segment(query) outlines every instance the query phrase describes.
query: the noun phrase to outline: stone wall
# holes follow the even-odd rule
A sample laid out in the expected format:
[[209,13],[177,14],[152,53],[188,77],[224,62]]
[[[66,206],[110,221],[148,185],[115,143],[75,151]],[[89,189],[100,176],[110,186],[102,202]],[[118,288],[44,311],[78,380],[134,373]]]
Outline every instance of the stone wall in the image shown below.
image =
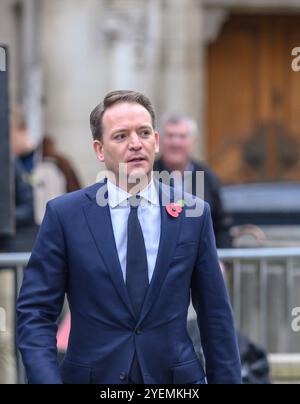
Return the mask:
[[[88,121],[90,111],[108,91],[116,89],[135,89],[146,93],[153,101],[159,115],[169,110],[177,112],[182,111],[192,114],[199,120],[201,116],[202,89],[202,50],[200,41],[201,25],[201,15],[199,5],[193,1],[169,0],[164,1],[158,0],[147,1],[127,0],[118,1],[80,0],[50,1],[44,0],[42,11],[42,60],[44,77],[45,111],[45,130],[55,136],[59,145],[74,161],[80,172],[85,185],[94,181],[99,165],[92,152]],[[203,148],[200,141],[197,156]]]
[[[9,43],[11,50],[11,92],[13,101],[21,101],[26,103],[32,134],[38,136],[45,132],[54,136],[60,149],[73,160],[85,186],[93,182],[100,167],[92,152],[89,125],[89,112],[109,90],[120,88],[129,88],[145,92],[153,101],[159,115],[167,111],[184,112],[192,115],[199,121],[200,127],[198,147],[195,153],[196,157],[205,159],[205,118],[206,114],[205,95],[205,55],[206,45],[217,35],[230,10],[253,11],[295,10],[300,7],[299,0],[150,0],[2,0],[0,4],[0,42]],[[16,3],[23,5],[23,17],[17,14]]]
[[13,101],[17,101],[19,97],[20,93],[19,82],[19,66],[20,60],[18,40],[17,29],[17,17],[16,10],[14,7],[14,2],[11,0],[1,0],[0,5],[0,43],[9,46],[10,54],[10,94]]

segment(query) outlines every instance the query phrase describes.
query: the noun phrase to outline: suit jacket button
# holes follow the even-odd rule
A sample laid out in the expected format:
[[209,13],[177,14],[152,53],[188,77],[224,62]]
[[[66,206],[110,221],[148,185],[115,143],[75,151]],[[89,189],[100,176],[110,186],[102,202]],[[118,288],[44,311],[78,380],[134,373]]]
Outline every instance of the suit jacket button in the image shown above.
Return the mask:
[[141,335],[142,332],[141,329],[137,329],[136,331],[136,335]]
[[127,375],[126,374],[125,372],[121,372],[120,376],[120,380],[123,381],[125,380]]

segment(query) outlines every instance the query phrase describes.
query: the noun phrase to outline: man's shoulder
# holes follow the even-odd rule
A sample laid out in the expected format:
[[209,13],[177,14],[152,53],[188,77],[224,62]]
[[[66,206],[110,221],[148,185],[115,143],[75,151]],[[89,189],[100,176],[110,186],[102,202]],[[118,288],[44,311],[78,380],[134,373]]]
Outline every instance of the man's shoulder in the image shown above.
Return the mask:
[[[209,204],[202,199],[196,196],[186,192],[176,191],[174,187],[163,183],[161,183],[162,190],[164,195],[172,201],[176,203],[180,201],[184,201],[185,209],[190,210],[190,214],[193,209],[198,213],[195,217],[202,217],[206,212],[210,211]],[[193,218],[193,215],[189,216]]]
[[207,165],[202,162],[196,161],[197,160],[192,160],[192,163],[194,167],[195,171],[200,171],[204,172],[206,178],[206,182],[207,181],[213,182],[219,184],[220,181],[218,175]]
[[209,204],[202,199],[194,195],[188,193],[184,193],[184,201],[186,209],[186,210],[190,212],[190,215],[187,216],[193,218],[197,217],[201,219],[202,219],[209,213],[210,215],[210,208]]
[[62,195],[53,199],[47,204],[57,210],[74,209],[79,207],[81,208],[83,204],[87,203],[91,199],[95,197],[101,185],[97,183],[88,187],[80,189],[80,190]]

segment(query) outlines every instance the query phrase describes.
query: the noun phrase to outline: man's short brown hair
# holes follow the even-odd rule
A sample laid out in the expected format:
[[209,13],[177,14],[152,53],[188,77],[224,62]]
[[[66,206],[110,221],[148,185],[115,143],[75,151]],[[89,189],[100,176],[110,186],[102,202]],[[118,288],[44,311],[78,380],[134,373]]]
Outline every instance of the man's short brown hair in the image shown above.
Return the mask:
[[90,116],[90,126],[94,140],[98,140],[103,141],[103,118],[104,114],[108,108],[116,104],[121,103],[136,103],[142,105],[150,114],[152,121],[153,128],[156,129],[156,116],[154,108],[149,98],[142,94],[138,92],[130,91],[125,91],[117,91],[111,92],[105,96],[104,100],[93,110]]

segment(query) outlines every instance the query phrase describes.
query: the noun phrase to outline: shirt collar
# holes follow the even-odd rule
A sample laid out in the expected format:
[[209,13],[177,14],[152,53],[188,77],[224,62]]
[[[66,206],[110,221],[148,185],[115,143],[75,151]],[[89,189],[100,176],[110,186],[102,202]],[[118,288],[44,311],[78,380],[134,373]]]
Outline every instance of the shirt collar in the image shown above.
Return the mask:
[[[119,206],[119,205],[126,206],[126,202],[132,195],[128,193],[124,190],[114,184],[108,179],[107,181],[108,197],[109,205],[111,208],[115,208]],[[159,206],[159,198],[157,189],[154,182],[153,177],[151,181],[148,185],[143,191],[138,194],[141,198],[147,201],[152,205]]]

